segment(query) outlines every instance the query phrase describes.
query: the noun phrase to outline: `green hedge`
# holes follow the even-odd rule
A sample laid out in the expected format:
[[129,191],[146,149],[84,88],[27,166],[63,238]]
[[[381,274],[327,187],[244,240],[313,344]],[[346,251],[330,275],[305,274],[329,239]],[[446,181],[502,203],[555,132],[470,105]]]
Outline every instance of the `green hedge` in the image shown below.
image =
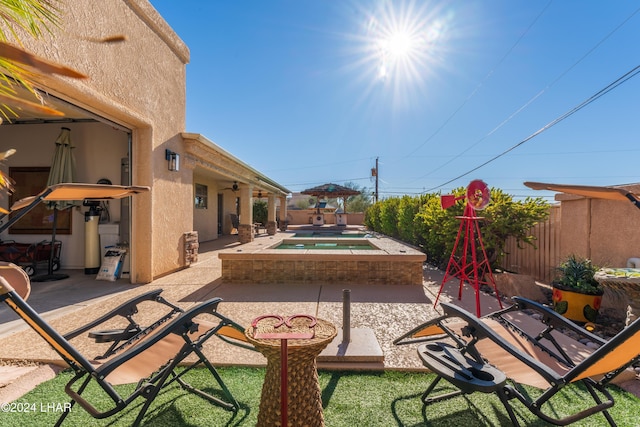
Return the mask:
[[[416,196],[404,196],[385,199],[374,204],[367,210],[364,222],[369,229],[401,240],[422,249],[426,253],[430,263],[444,269],[451,255],[460,226],[460,220],[455,217],[463,215],[466,202],[463,197],[453,206],[443,210],[440,203],[440,194],[425,194]],[[513,197],[496,188],[491,188],[491,202],[483,211],[476,211],[476,215],[485,219],[479,222],[485,248],[492,268],[498,268],[508,237],[515,237],[519,243],[535,245],[535,238],[529,232],[532,226],[539,222],[546,220],[549,214],[549,204],[541,198],[527,198],[516,202]],[[467,188],[458,188],[452,193],[457,196],[463,196]]]

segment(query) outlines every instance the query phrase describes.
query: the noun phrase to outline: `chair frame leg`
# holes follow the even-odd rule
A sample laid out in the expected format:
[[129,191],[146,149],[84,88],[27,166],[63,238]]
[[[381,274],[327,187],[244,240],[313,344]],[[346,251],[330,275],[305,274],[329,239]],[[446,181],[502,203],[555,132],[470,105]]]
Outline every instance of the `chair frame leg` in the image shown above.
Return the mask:
[[167,380],[182,358],[177,358],[164,368],[164,370],[154,383],[149,383],[145,387],[145,391],[140,395],[146,399],[146,400],[143,406],[139,412],[132,426],[133,427],[139,426],[143,419],[147,411],[159,393],[164,387]]
[[[421,397],[423,404],[426,405],[437,402],[449,399],[463,394],[462,390],[458,389],[451,392],[445,393],[440,394],[433,397],[429,397],[429,395],[435,388],[438,383],[444,378],[438,375],[430,384]],[[450,383],[453,387],[456,387]]]
[[509,402],[510,398],[511,398],[504,388],[502,388],[495,391],[496,394],[499,398],[506,410],[513,426],[516,427],[521,426]]
[[[171,381],[177,381],[184,389],[201,397],[229,411],[236,411],[240,408],[238,403],[224,382],[216,369],[202,353],[199,349],[195,349],[194,353],[198,355],[199,360],[185,369],[184,371],[177,375]],[[228,401],[223,400],[192,386],[182,379],[183,375],[200,364],[204,364],[216,381],[222,392],[227,397]]]
[[[60,427],[61,425],[64,421],[71,411],[76,402],[74,399],[71,399],[69,407],[65,409],[61,415],[58,419],[54,427]],[[81,385],[78,390],[78,394],[80,394],[80,396],[92,379],[90,375],[87,375],[87,377]]]

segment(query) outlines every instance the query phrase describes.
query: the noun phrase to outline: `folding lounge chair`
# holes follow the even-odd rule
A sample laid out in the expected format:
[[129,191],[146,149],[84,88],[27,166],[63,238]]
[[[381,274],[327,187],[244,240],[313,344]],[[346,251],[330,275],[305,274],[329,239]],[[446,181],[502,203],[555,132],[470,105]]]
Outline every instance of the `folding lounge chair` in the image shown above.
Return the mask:
[[[467,311],[448,303],[442,303],[445,315],[420,325],[394,341],[396,345],[419,343],[418,354],[424,365],[438,375],[421,397],[425,405],[459,395],[477,392],[496,393],[505,407],[513,425],[519,425],[510,401],[515,398],[539,418],[554,425],[566,425],[601,412],[611,426],[617,425],[606,410],[614,405],[614,399],[605,386],[634,362],[640,361],[640,318],[608,341],[601,339],[542,305],[523,298],[513,297],[514,305],[503,310],[478,318]],[[553,399],[560,390],[571,383],[582,383],[593,399],[591,406],[565,416],[558,415],[552,408]],[[435,386],[443,378],[456,387],[456,391],[432,396]],[[563,332],[570,331],[581,339],[587,339],[600,347],[593,350],[566,336]],[[522,389],[521,384],[527,384],[545,390],[537,397],[531,396]]]
[[232,229],[235,229],[237,233],[239,229],[239,216],[236,214],[230,214],[229,213],[232,226]]
[[[203,344],[214,335],[229,343],[253,349],[244,336],[244,328],[217,312],[217,307],[222,299],[216,297],[185,311],[160,297],[161,290],[150,291],[123,304],[100,318],[65,335],[60,334],[38,315],[25,301],[30,293],[29,279],[22,269],[12,264],[0,265],[0,300],[7,304],[43,338],[51,345],[76,374],[65,387],[65,391],[72,399],[68,409],[61,416],[56,425],[61,424],[76,402],[95,418],[107,418],[121,411],[140,396],[146,399],[133,425],[138,425],[160,390],[175,381],[184,388],[228,410],[235,411],[240,407],[203,351]],[[124,328],[90,332],[88,336],[96,338],[97,342],[112,342],[111,346],[102,355],[89,359],[83,355],[68,341],[104,323],[111,324],[124,320],[127,324]],[[184,381],[183,375],[195,367],[204,364],[219,385],[220,398],[193,387]],[[142,327],[133,319],[142,303],[158,303],[167,307],[167,313],[149,326]],[[105,410],[99,410],[81,395],[93,380],[111,400],[113,404]],[[134,391],[128,396],[121,396],[114,386],[129,383],[137,384]],[[174,369],[181,363],[186,364],[186,368],[178,373]]]

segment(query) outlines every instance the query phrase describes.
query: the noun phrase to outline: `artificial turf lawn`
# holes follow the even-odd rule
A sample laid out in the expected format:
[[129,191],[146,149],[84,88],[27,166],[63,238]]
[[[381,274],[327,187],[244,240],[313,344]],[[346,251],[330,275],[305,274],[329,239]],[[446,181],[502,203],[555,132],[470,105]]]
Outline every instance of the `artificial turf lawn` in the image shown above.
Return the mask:
[[[496,395],[476,393],[429,405],[425,410],[419,398],[432,378],[432,374],[399,372],[319,371],[319,377],[323,400],[325,423],[328,427],[337,426],[357,427],[362,426],[494,426],[511,425],[506,412]],[[256,426],[261,390],[266,370],[250,368],[219,368],[221,375],[242,408],[236,414],[222,409],[174,385],[161,392],[145,416],[143,425],[174,427],[179,426]],[[14,426],[51,426],[61,414],[54,408],[70,401],[63,388],[73,375],[69,372],[63,372],[54,379],[42,384],[15,402],[22,405],[23,412],[0,412],[0,423],[3,427]],[[93,419],[77,404],[64,422],[63,426],[131,426],[144,400],[140,398],[122,412],[104,420]],[[616,402],[610,413],[619,426],[639,426],[640,399],[612,385],[611,390]],[[586,390],[576,386],[564,388],[553,408],[560,413],[566,413],[591,402]],[[521,425],[542,426],[549,425],[539,420],[519,403],[514,403]],[[206,388],[211,382],[208,372],[197,368],[187,378],[192,385]],[[599,414],[572,425],[577,426],[607,426],[605,418]],[[91,389],[84,395],[91,401],[99,401],[102,397]],[[132,390],[133,386],[119,386],[118,391]],[[530,393],[537,393],[536,389],[526,388]]]

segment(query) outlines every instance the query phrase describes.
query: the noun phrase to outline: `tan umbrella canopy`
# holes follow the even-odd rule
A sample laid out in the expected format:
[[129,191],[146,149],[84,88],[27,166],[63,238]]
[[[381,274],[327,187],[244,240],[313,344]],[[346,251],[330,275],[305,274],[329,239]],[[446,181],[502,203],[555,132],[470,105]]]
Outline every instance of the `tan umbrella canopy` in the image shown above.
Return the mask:
[[[70,128],[62,127],[60,133],[55,142],[55,148],[47,182],[48,187],[61,183],[72,183],[75,179],[75,160],[73,154],[73,147],[71,143]],[[54,274],[53,269],[56,238],[56,234],[58,211],[66,209],[75,205],[74,201],[56,201],[46,203],[47,208],[53,209],[52,232],[50,256],[48,269],[48,273],[43,275],[35,276],[31,280],[35,282],[50,281],[65,279],[68,275],[60,273]]]
[[[361,192],[347,187],[331,183],[326,184],[307,189],[301,192],[301,194],[315,196],[319,199],[321,197],[336,198],[340,197],[344,198],[361,194]],[[318,213],[320,212],[319,203],[317,203],[318,207]]]
[[640,201],[636,195],[627,190],[618,187],[573,185],[532,182],[524,182],[524,185],[535,190],[547,190],[560,192],[594,198],[624,201],[631,201],[636,207],[640,208]]
[[[47,182],[47,187],[61,183],[71,183],[75,182],[76,167],[73,152],[74,147],[71,143],[70,128],[62,127],[60,133],[55,142],[55,148],[53,157]],[[47,207],[52,208],[56,208],[60,210],[73,206],[72,201],[59,201],[57,202],[51,202],[47,203]]]

